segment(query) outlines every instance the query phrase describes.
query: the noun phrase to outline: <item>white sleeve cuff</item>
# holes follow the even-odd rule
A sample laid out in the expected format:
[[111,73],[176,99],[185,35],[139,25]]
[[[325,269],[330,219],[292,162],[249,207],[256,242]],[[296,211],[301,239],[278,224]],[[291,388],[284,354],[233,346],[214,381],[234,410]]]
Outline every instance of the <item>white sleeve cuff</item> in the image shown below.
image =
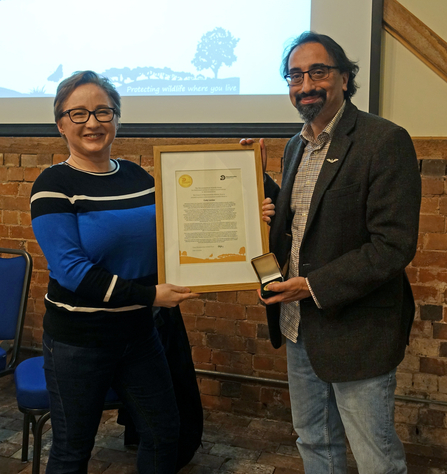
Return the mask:
[[323,309],[322,308],[317,299],[313,291],[309,282],[308,278],[305,278],[307,284],[312,297],[316,305],[319,309]]

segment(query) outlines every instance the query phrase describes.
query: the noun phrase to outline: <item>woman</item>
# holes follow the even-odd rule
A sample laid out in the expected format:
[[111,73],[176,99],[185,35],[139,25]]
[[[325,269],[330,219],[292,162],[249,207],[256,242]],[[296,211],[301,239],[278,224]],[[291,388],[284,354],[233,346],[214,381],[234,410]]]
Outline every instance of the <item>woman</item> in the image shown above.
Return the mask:
[[166,284],[157,285],[154,186],[153,178],[137,165],[128,161],[111,159],[110,155],[120,116],[120,98],[112,83],[91,71],[77,72],[59,85],[54,103],[55,118],[59,131],[68,144],[70,155],[66,161],[46,169],[34,183],[31,200],[33,230],[47,260],[50,272],[43,337],[44,365],[50,400],[53,440],[46,473],[87,473],[87,467],[102,412],[105,395],[110,386],[116,391],[131,415],[141,439],[137,460],[139,473],[175,473],[179,425],[178,412],[166,359],[154,326],[151,307],[174,307],[184,300],[198,296],[187,288]]

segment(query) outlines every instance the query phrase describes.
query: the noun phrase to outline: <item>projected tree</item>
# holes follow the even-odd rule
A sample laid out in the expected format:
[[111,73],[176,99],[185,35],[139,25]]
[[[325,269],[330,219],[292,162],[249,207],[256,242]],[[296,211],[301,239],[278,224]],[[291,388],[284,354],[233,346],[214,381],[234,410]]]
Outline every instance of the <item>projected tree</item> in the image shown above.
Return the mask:
[[231,33],[220,27],[216,27],[215,29],[203,35],[197,47],[197,50],[193,60],[191,61],[198,71],[205,69],[211,69],[214,74],[214,78],[217,79],[218,71],[222,65],[231,66],[237,59],[234,53],[234,49],[239,41],[239,39],[232,36]]

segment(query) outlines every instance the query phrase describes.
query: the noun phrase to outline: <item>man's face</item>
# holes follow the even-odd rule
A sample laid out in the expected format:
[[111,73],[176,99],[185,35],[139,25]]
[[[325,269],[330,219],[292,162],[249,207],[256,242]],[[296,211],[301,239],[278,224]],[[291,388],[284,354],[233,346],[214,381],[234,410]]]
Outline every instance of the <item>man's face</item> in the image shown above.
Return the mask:
[[[349,76],[348,73],[341,74],[338,69],[330,69],[328,77],[322,80],[312,80],[308,73],[304,74],[304,78],[302,84],[289,86],[289,95],[292,103],[297,109],[303,119],[306,123],[313,123],[317,121],[326,126],[333,118],[342,104],[344,99],[344,93],[347,89],[347,85]],[[289,58],[289,74],[296,72],[303,72],[319,66],[336,66],[324,47],[319,43],[306,43],[295,48],[292,52]]]

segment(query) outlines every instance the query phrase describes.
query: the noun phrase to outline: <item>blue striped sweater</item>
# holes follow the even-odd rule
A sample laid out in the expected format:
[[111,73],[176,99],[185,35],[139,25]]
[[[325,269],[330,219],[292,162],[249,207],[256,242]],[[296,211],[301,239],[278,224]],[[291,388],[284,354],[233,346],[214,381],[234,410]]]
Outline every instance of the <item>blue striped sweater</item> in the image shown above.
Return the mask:
[[50,279],[45,302],[47,310],[44,319],[44,329],[56,340],[77,345],[98,346],[137,336],[139,332],[152,325],[151,308],[155,296],[156,272],[156,241],[154,179],[139,166],[126,160],[113,160],[114,170],[106,173],[92,173],[76,169],[65,163],[55,165],[45,170],[34,183],[31,195],[31,212],[33,229],[37,240],[48,262]]

